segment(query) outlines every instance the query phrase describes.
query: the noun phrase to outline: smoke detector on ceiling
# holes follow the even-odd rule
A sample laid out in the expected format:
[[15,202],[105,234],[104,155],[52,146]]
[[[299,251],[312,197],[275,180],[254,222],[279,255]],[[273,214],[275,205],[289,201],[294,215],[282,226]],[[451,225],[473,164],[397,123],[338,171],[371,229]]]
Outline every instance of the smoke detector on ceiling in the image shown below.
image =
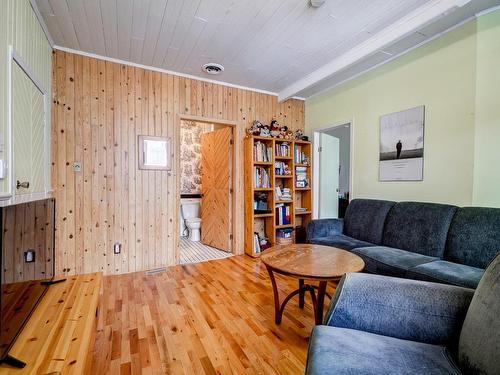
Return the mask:
[[207,63],[202,66],[202,70],[208,74],[213,75],[217,75],[223,72],[224,71],[224,67],[220,64],[216,63]]
[[324,4],[326,0],[310,0],[310,3],[312,7],[318,8]]

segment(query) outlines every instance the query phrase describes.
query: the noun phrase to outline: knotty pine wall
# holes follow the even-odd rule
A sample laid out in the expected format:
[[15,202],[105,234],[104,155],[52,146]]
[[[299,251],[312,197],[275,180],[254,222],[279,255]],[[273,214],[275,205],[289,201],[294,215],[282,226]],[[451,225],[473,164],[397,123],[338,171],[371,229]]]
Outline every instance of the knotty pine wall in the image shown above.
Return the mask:
[[[269,123],[273,118],[293,129],[304,128],[304,102],[292,99],[279,104],[276,96],[161,73],[55,50],[53,62],[53,106],[52,117],[53,167],[52,176],[56,199],[56,274],[76,274],[101,271],[107,274],[132,272],[177,264],[179,260],[178,240],[179,230],[178,218],[179,208],[178,159],[180,116],[202,116],[210,120],[232,121],[236,123],[235,137],[236,183],[234,187],[236,211],[234,232],[236,253],[243,254],[244,207],[243,202],[243,140],[246,129],[256,118]],[[171,172],[143,171],[137,169],[137,135],[158,135],[172,137],[174,148],[174,167]],[[122,243],[122,253],[114,256],[112,246],[116,242]],[[81,172],[74,172],[74,161],[82,162]]]

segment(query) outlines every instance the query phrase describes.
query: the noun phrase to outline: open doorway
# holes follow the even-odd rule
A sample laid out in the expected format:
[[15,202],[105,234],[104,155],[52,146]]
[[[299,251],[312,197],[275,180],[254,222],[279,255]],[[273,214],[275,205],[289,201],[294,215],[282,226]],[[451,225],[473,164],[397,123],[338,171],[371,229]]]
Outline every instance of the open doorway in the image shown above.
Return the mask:
[[313,171],[314,187],[314,208],[315,218],[343,218],[348,204],[352,185],[351,181],[352,169],[352,126],[350,122],[346,122],[335,126],[320,130],[314,132],[314,160],[316,160]]
[[180,148],[179,167],[180,199],[179,212],[180,264],[195,263],[208,260],[224,258],[231,255],[233,250],[233,193],[234,165],[233,126],[217,123],[202,119],[180,119]]

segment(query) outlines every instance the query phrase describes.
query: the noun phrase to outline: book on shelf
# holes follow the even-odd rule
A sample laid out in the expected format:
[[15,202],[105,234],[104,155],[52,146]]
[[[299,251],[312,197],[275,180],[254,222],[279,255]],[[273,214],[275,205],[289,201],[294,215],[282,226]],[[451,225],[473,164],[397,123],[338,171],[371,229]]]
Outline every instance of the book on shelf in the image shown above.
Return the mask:
[[259,236],[257,232],[254,233],[253,249],[254,253],[259,253],[261,252]]
[[307,176],[307,167],[297,166],[295,168],[295,186],[299,188],[304,188],[309,186],[309,180]]
[[299,145],[295,145],[294,152],[294,157],[295,163],[302,164],[309,164],[309,158],[302,150],[302,146]]
[[293,228],[289,228],[285,229],[278,229],[276,232],[276,237],[279,238],[292,238],[293,232]]
[[264,213],[268,211],[268,203],[267,201],[259,200],[254,200],[254,212],[259,213]]
[[254,143],[253,149],[254,161],[257,162],[271,162],[272,160],[272,148],[267,146],[265,143],[258,141]]
[[274,166],[275,168],[275,173],[278,177],[279,176],[291,175],[291,171],[290,169],[286,163],[282,161],[276,161]]
[[291,191],[290,188],[282,188],[278,186],[275,187],[275,191],[276,199],[279,201],[291,201],[292,199]]
[[254,184],[255,188],[269,188],[271,187],[271,183],[270,179],[269,174],[266,168],[256,166],[254,170]]
[[254,253],[260,253],[265,250],[271,247],[272,246],[268,239],[264,236],[261,237],[258,232],[254,232],[254,240],[253,247]]
[[276,143],[275,146],[275,150],[276,156],[281,157],[290,157],[290,146],[288,142],[283,142],[281,143]]
[[293,229],[289,228],[291,229],[278,229],[276,233],[276,244],[279,245],[289,245],[293,243]]
[[291,208],[290,205],[281,203],[276,205],[276,224],[279,225],[287,225],[291,224],[291,211],[290,213]]

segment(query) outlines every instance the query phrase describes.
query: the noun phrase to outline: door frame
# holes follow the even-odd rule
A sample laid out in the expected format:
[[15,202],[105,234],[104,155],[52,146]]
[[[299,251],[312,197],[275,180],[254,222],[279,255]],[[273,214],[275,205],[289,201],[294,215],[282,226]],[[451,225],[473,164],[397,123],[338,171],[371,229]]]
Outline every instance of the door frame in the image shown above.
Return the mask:
[[[236,196],[238,193],[236,188],[236,150],[237,144],[236,135],[237,137],[236,130],[237,122],[233,121],[193,115],[183,114],[176,114],[176,126],[179,130],[175,138],[176,142],[174,147],[176,160],[174,160],[175,171],[177,171],[175,178],[176,190],[176,211],[174,217],[174,225],[178,232],[180,216],[179,214],[180,204],[180,179],[181,175],[180,170],[180,135],[181,121],[185,120],[225,126],[231,128],[233,144],[232,145],[232,160],[231,187],[233,191],[231,199],[231,224],[230,224],[232,236],[231,247],[231,254],[237,255],[236,248],[235,219],[236,217]],[[174,238],[174,243],[176,264],[180,264],[180,238],[177,234]]]
[[313,169],[313,209],[312,218],[318,220],[320,199],[319,188],[319,175],[321,159],[319,155],[319,149],[320,145],[318,144],[319,136],[322,133],[347,125],[349,125],[350,144],[350,156],[349,161],[350,165],[349,182],[349,200],[351,200],[353,196],[353,180],[354,170],[353,166],[354,144],[353,134],[354,120],[353,118],[348,120],[339,122],[321,127],[316,128],[312,130],[313,134],[313,159],[316,160]]

